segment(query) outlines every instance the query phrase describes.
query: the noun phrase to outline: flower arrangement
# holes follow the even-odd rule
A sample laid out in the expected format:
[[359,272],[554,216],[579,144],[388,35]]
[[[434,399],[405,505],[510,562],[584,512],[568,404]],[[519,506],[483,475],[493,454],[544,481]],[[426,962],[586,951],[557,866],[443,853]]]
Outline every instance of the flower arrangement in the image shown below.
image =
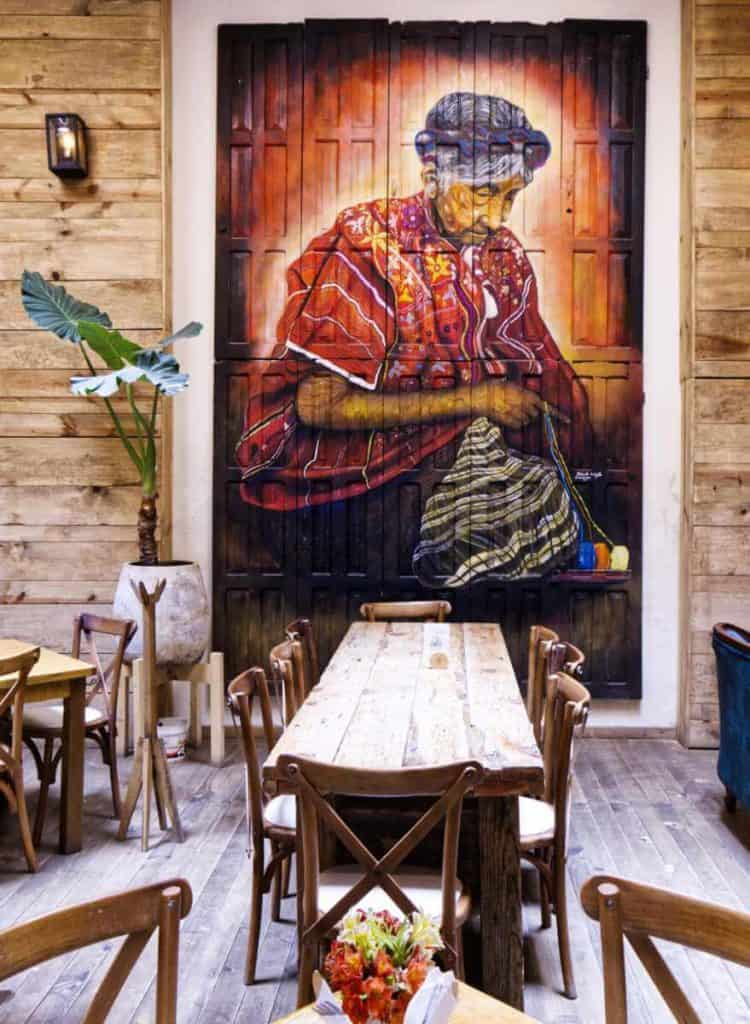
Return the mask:
[[346,916],[339,924],[336,938],[325,961],[324,972],[333,991],[341,993],[343,1011],[353,1024],[365,1024],[369,1021],[379,1021],[388,1024],[402,1024],[409,1002],[424,982],[433,965],[433,954],[443,946],[438,927],[426,914],[416,912],[401,921],[386,911],[375,913],[359,909]]

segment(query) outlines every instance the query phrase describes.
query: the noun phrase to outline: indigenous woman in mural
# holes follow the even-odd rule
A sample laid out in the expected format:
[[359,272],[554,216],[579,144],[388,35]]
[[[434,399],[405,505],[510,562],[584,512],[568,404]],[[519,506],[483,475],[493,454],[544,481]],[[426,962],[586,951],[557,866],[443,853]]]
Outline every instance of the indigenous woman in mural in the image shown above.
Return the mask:
[[523,246],[505,224],[520,190],[530,187],[547,160],[551,149],[545,133],[532,127],[522,109],[501,97],[454,91],[436,102],[414,142],[422,168],[423,190],[413,196],[362,202],[341,212],[330,229],[314,239],[289,269],[287,302],[278,327],[278,345],[270,371],[253,375],[251,407],[263,413],[247,422],[237,450],[246,501],[279,514],[331,502],[352,499],[389,484],[449,444],[456,444],[456,459],[424,506],[413,561],[415,574],[424,585],[458,587],[480,578],[508,579],[545,574],[576,563],[586,514],[565,463],[587,439],[590,428],[586,394],[570,365],[564,360],[540,313],[536,277]]

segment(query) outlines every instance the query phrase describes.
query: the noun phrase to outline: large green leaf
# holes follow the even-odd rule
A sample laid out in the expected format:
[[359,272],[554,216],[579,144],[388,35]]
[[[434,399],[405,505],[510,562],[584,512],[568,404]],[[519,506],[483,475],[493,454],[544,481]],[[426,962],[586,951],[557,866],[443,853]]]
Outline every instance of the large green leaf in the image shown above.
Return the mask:
[[185,389],[189,382],[189,375],[180,372],[179,365],[173,355],[162,353],[155,349],[141,349],[133,360],[109,374],[94,376],[71,378],[71,392],[77,395],[96,395],[100,397],[110,397],[117,392],[121,383],[131,384],[144,378],[165,395],[171,396]]
[[189,383],[189,375],[181,372],[175,357],[162,351],[165,346],[183,338],[197,336],[202,330],[202,324],[192,322],[150,348],[142,348],[114,331],[107,331],[95,325],[81,322],[80,329],[84,338],[113,371],[109,374],[71,378],[71,389],[74,394],[110,397],[118,392],[120,383],[130,384],[145,379],[166,396],[171,396],[185,389]]
[[91,304],[85,303],[73,297],[61,286],[53,285],[45,281],[39,273],[26,271],[22,274],[21,289],[23,306],[29,316],[38,326],[55,334],[61,338],[75,343],[80,342],[79,321],[84,321],[111,327],[110,317]]
[[168,346],[174,342],[185,338],[194,337],[200,334],[203,328],[203,324],[193,321],[187,324],[177,332],[161,340],[153,347],[158,349],[162,349]]
[[111,370],[118,370],[133,360],[137,353],[143,351],[141,347],[123,336],[118,332],[109,330],[99,324],[81,320],[78,325],[81,337],[105,363]]

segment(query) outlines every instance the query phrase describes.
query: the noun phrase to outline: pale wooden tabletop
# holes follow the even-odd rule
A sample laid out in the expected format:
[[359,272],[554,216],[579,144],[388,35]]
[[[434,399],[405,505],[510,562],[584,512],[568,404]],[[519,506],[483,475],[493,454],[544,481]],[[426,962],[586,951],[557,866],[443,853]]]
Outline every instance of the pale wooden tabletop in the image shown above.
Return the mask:
[[[542,791],[543,766],[500,627],[491,623],[422,624],[405,622],[357,623],[352,624],[319,681],[264,763],[264,778],[274,780],[276,757],[285,752],[330,763],[388,770],[476,758],[487,770],[480,795],[507,795]],[[440,653],[445,667],[429,667],[431,653]]]
[[[449,1024],[522,1024],[538,1024],[535,1019],[498,1001],[463,983],[458,982],[459,994],[457,1004],[449,1019]],[[324,1019],[311,1007],[305,1007],[290,1016],[276,1022],[276,1024],[318,1024]]]
[[[39,660],[30,672],[27,682],[29,686],[76,679],[90,675],[95,667],[85,662],[41,646]],[[25,641],[4,638],[0,638],[0,659],[10,657],[36,646]],[[15,674],[0,676],[0,688],[16,679]]]

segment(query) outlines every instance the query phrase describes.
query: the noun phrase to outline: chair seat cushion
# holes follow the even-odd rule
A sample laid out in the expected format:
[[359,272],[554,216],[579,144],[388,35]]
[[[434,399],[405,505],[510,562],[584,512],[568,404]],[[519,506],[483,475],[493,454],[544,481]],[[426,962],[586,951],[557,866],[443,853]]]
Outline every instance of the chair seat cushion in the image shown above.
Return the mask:
[[265,807],[263,813],[264,821],[268,826],[296,830],[296,801],[294,795],[285,794],[272,798]]
[[[394,874],[395,879],[418,909],[439,920],[442,914],[441,872],[415,867],[405,867]],[[324,913],[336,904],[364,873],[357,865],[345,865],[323,871],[320,875],[318,904],[320,912]],[[361,900],[359,906],[366,910],[378,911],[385,910],[401,918],[403,912],[380,887],[370,890]],[[469,918],[470,900],[461,882],[457,878],[455,888],[458,924]]]
[[[62,730],[64,708],[61,702],[45,703],[25,704],[23,713],[24,729],[29,732],[38,729],[46,732]],[[85,710],[85,724],[87,728],[107,723],[107,717],[98,709],[92,706],[87,706]]]
[[519,828],[521,845],[526,848],[532,848],[538,844],[551,841],[554,837],[555,829],[555,815],[554,806],[544,801],[525,797],[519,797]]

